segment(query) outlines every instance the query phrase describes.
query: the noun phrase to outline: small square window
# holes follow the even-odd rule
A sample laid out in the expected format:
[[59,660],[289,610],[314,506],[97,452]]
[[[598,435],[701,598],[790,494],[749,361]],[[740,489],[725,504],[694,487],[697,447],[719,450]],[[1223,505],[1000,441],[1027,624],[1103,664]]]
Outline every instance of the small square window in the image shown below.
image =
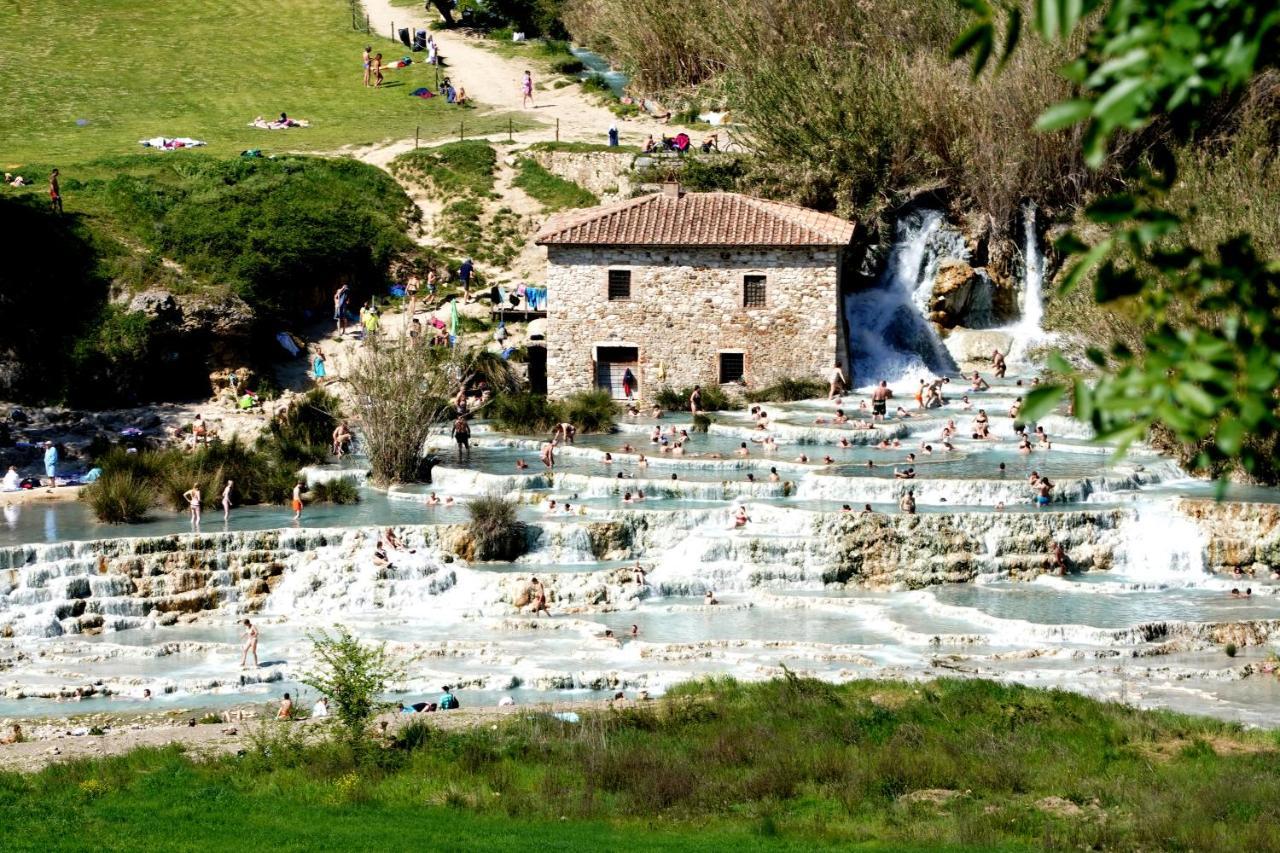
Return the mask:
[[745,373],[744,364],[745,358],[744,353],[738,352],[734,353],[719,353],[719,382],[722,384],[741,381]]
[[744,278],[743,295],[743,306],[748,308],[757,307],[766,307],[766,275],[748,275]]
[[608,300],[613,301],[622,301],[631,299],[631,272],[627,270],[608,270]]

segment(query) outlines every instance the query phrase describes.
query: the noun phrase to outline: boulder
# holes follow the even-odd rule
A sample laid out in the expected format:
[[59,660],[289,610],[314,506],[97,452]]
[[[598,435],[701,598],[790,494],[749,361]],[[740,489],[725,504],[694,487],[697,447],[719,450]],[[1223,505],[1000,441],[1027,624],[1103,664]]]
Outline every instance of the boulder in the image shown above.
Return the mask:
[[954,258],[947,258],[940,262],[935,278],[929,306],[929,318],[942,328],[951,328],[961,324],[965,319],[972,305],[978,288],[985,286],[981,276],[965,261]]
[[955,327],[945,339],[945,344],[952,357],[958,362],[989,361],[993,351],[998,349],[1003,353],[1008,353],[1013,339],[1009,333],[997,330],[978,330]]

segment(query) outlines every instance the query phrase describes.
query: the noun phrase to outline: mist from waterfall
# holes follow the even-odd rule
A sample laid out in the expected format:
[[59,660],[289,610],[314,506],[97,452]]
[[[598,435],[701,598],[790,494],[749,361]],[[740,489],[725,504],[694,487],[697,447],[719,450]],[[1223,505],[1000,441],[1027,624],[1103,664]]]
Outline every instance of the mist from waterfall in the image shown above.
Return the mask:
[[954,369],[954,363],[926,316],[939,263],[946,257],[967,257],[962,238],[947,226],[940,210],[913,210],[900,217],[895,225],[895,239],[883,272],[874,287],[847,295],[845,305],[852,371],[857,385],[871,385],[883,378],[895,382],[928,376]]

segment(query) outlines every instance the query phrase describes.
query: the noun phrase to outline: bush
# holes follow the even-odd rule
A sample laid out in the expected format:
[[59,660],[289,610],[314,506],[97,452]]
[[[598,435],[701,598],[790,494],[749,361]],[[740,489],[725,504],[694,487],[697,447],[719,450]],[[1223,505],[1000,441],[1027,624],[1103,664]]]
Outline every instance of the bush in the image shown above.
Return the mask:
[[[663,387],[654,396],[655,404],[667,411],[689,411],[689,400],[694,388],[690,386],[679,390],[669,387]],[[701,409],[705,411],[722,411],[738,408],[740,404],[717,385],[701,386],[702,394]]]
[[1232,643],[1228,643],[1225,647],[1225,652],[1228,657],[1234,658],[1237,653],[1237,648],[1236,644]]
[[784,378],[771,385],[753,392],[747,392],[745,396],[748,402],[754,403],[765,402],[791,402],[827,396],[829,386],[817,380],[790,378]]
[[613,98],[613,91],[606,79],[601,74],[593,73],[584,78],[581,82],[583,90],[590,93],[594,93],[603,94]]
[[150,481],[130,470],[104,471],[100,477],[81,492],[80,499],[88,503],[99,521],[110,523],[136,523],[145,520],[148,512],[155,502],[156,492]]
[[526,434],[534,434],[551,431],[561,420],[561,413],[557,405],[544,396],[530,392],[501,395],[492,401],[488,410],[488,415],[494,427],[503,432]]
[[311,486],[310,490],[312,501],[319,503],[328,503],[340,505],[349,505],[358,503],[360,499],[359,485],[355,477],[348,476],[332,479],[320,480]]
[[334,715],[345,729],[349,740],[353,742],[360,739],[368,722],[379,709],[390,705],[377,699],[389,682],[401,677],[401,671],[388,654],[383,643],[376,645],[363,645],[345,626],[336,625],[332,635],[322,629],[306,635],[313,645],[313,653],[317,661],[316,668],[304,674],[299,680],[331,700]]
[[414,182],[431,191],[433,196],[443,198],[469,194],[484,198],[492,196],[497,165],[496,150],[485,140],[467,140],[408,152],[392,161],[392,171],[399,176],[412,178]]
[[526,525],[517,518],[515,503],[499,495],[493,494],[477,498],[468,504],[470,519],[468,527],[474,547],[473,558],[477,560],[513,560],[525,553],[527,549]]
[[692,429],[694,432],[707,433],[712,422],[711,418],[704,414],[699,413],[692,418]]
[[559,74],[574,75],[581,73],[585,70],[585,66],[582,61],[574,57],[554,61],[551,66],[552,70]]
[[270,421],[267,435],[259,446],[265,451],[279,459],[296,466],[322,463],[330,456],[332,435],[341,414],[339,399],[321,389],[313,389]]
[[602,389],[583,391],[569,396],[559,402],[564,421],[571,423],[580,433],[599,433],[611,431],[614,425],[617,407],[610,393]]

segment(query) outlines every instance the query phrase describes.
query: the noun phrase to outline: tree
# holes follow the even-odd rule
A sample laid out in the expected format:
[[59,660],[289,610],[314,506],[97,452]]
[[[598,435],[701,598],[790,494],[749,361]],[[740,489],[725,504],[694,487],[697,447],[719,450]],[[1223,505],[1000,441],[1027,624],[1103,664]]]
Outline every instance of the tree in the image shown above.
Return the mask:
[[434,431],[453,420],[456,414],[454,401],[461,390],[474,391],[483,383],[493,394],[511,392],[519,388],[519,380],[509,363],[496,354],[477,348],[459,346],[448,348],[405,345],[403,341],[373,338],[348,373],[364,436],[374,480],[380,484],[418,481],[423,466],[427,444]]
[[330,699],[334,705],[333,713],[346,730],[347,735],[354,741],[362,736],[370,720],[379,709],[390,706],[377,698],[389,682],[401,677],[402,672],[385,651],[385,644],[363,645],[345,626],[336,625],[332,635],[322,629],[307,634],[318,662],[316,668],[304,674],[300,680]]
[[[1164,205],[1177,176],[1176,164],[1166,145],[1157,145],[1127,168],[1128,190],[1095,200],[1085,212],[1088,219],[1109,229],[1109,235],[1091,245],[1070,233],[1056,244],[1071,261],[1060,286],[1070,291],[1092,275],[1097,302],[1129,301],[1148,328],[1141,352],[1120,345],[1087,351],[1097,371],[1087,376],[1056,355],[1049,362],[1062,381],[1032,391],[1023,412],[1029,419],[1049,410],[1070,388],[1076,416],[1091,423],[1101,439],[1116,440],[1122,449],[1158,428],[1192,451],[1192,465],[1218,474],[1234,465],[1251,474],[1271,464],[1280,429],[1276,392],[1280,374],[1280,264],[1259,258],[1248,234],[1237,235],[1204,252],[1189,245],[1182,220]],[[1280,53],[1280,2],[1265,0],[1035,0],[1032,29],[1046,40],[1068,40],[1084,29],[1080,52],[1062,73],[1076,87],[1076,96],[1046,109],[1037,126],[1046,132],[1083,125],[1082,147],[1087,164],[1099,168],[1117,138],[1160,122],[1171,141],[1189,141],[1213,108],[1238,97],[1258,73],[1276,66]],[[1024,25],[1021,4],[960,0],[976,17],[951,48],[953,56],[972,55],[975,77],[984,70],[1000,41],[1000,65],[1016,51]]]

